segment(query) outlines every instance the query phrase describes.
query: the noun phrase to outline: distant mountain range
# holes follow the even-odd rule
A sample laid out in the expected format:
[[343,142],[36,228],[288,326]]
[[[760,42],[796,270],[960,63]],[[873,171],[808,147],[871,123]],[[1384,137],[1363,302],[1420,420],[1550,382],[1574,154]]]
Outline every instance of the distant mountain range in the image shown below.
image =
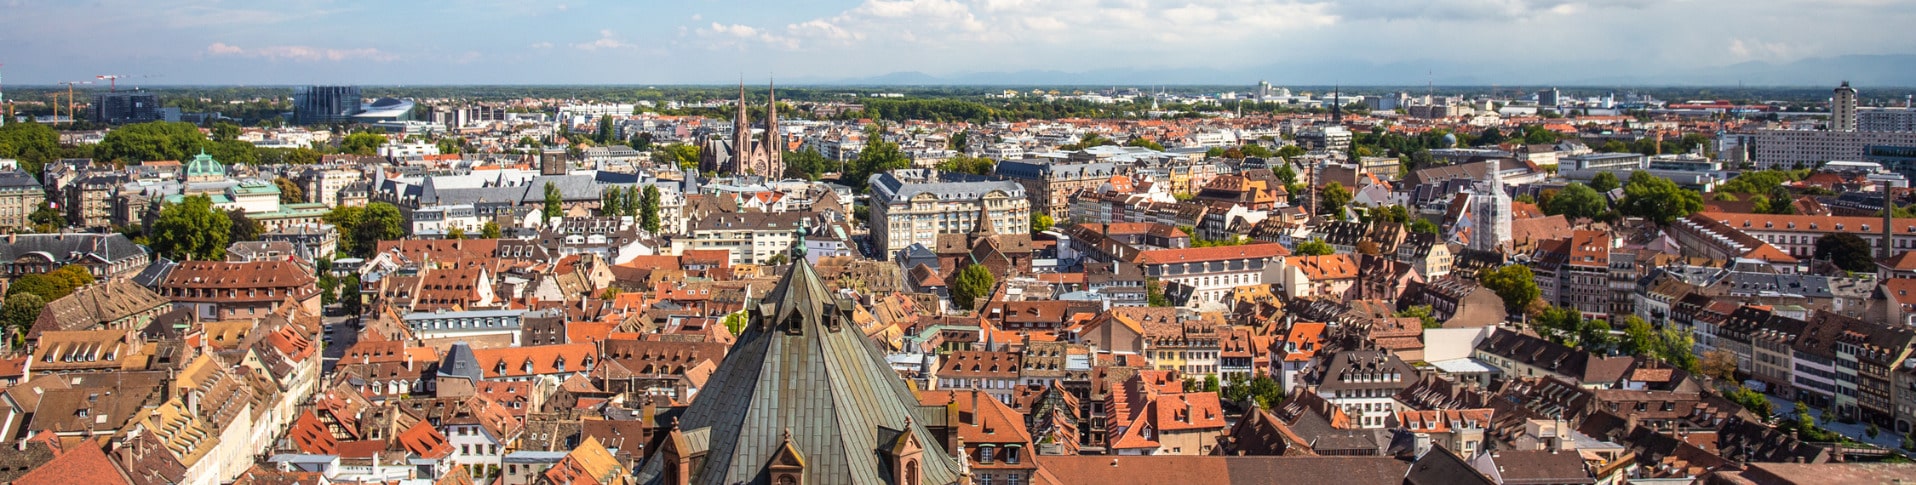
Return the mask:
[[1353,60],[1283,63],[1241,68],[1138,69],[1126,68],[1081,71],[1041,70],[959,73],[936,75],[919,72],[897,72],[868,77],[828,78],[823,77],[780,80],[797,84],[886,86],[967,85],[1088,85],[1247,85],[1263,79],[1279,85],[1415,86],[1427,84],[1450,85],[1671,86],[1831,86],[1846,80],[1860,87],[1916,87],[1916,55],[1853,55],[1849,56],[1804,59],[1786,63],[1750,62],[1711,67],[1685,68],[1654,73],[1648,70],[1602,64],[1546,61],[1516,66],[1508,63],[1415,61],[1374,63]]

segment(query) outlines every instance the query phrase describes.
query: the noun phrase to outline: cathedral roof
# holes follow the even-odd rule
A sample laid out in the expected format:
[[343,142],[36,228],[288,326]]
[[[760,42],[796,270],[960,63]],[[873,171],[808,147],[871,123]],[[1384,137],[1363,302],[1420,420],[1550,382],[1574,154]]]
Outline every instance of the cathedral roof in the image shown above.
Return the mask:
[[[810,264],[797,257],[798,263],[752,312],[752,322],[678,423],[682,434],[703,437],[706,457],[701,468],[692,471],[691,484],[769,483],[768,465],[793,449],[801,453],[804,483],[861,484],[889,483],[892,475],[884,454],[907,432],[923,443],[942,442],[919,423],[917,400],[851,319],[855,304],[830,292]],[[955,459],[935,448],[922,453],[922,484],[957,483],[960,467]],[[642,482],[658,481],[663,458],[656,456],[641,472]]]

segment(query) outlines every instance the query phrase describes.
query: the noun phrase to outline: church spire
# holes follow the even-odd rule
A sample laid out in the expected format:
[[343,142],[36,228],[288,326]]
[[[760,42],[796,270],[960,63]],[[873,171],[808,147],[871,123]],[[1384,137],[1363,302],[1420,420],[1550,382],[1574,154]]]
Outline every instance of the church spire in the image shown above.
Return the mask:
[[784,139],[779,131],[776,104],[775,80],[768,79],[768,103],[766,112],[767,116],[765,123],[766,129],[764,140],[766,153],[764,173],[759,174],[770,179],[776,179],[781,176],[783,171],[782,152],[785,147]]
[[733,158],[730,163],[734,166],[735,174],[742,174],[745,168],[751,148],[750,128],[745,87],[741,78],[739,85],[739,96],[736,107],[734,140],[732,148]]
[[997,233],[988,204],[986,199],[981,198],[978,200],[979,212],[977,218],[976,225],[972,233],[973,237],[985,237],[993,235]]

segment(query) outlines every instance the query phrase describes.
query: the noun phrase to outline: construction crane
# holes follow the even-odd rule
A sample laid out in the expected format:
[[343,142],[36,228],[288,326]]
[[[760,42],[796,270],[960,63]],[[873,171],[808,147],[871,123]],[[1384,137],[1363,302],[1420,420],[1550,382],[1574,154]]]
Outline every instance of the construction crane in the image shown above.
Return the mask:
[[152,78],[157,76],[152,75],[122,75],[111,74],[107,75],[97,75],[96,80],[108,80],[110,84],[110,91],[117,91],[117,79]]
[[[56,83],[68,86],[68,123],[71,124],[77,121],[75,110],[75,106],[77,102],[74,96],[73,86],[77,84],[93,84],[93,81],[68,81]],[[55,94],[56,101],[55,112],[56,123],[58,116],[57,91]]]

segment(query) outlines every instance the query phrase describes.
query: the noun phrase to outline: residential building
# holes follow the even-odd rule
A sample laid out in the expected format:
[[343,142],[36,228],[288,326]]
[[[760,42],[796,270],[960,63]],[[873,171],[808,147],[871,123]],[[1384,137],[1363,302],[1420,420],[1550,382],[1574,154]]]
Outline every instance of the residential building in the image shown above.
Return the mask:
[[813,214],[798,212],[768,213],[757,212],[741,212],[716,214],[696,220],[690,227],[689,237],[675,241],[675,246],[682,244],[680,249],[713,250],[730,251],[732,264],[767,264],[776,257],[788,254],[793,245],[805,235],[800,233],[817,225],[809,225]]
[[1252,286],[1271,283],[1265,280],[1266,266],[1281,266],[1290,252],[1281,245],[1274,243],[1256,243],[1236,246],[1170,249],[1149,249],[1118,256],[1125,261],[1141,267],[1149,278],[1155,278],[1165,285],[1177,285],[1187,288],[1179,293],[1185,297],[1183,305],[1194,307],[1209,303],[1222,304],[1233,290],[1242,286]]
[[147,268],[150,258],[148,252],[123,235],[116,234],[9,234],[0,238],[0,274],[10,277],[49,272],[68,265],[80,265],[87,268],[97,280],[135,275]]
[[1035,213],[1047,214],[1059,223],[1075,220],[1070,209],[1072,197],[1084,190],[1095,190],[1117,173],[1117,167],[1111,163],[1082,161],[1077,159],[1090,157],[1074,154],[1073,160],[1056,162],[1045,159],[1008,160],[999,162],[994,169],[994,174],[1011,179],[1023,186],[1028,197],[1032,201],[1031,210]]
[[311,314],[320,314],[319,292],[314,275],[305,267],[290,261],[239,262],[187,261],[178,264],[157,285],[156,292],[172,300],[176,309],[188,309],[199,318],[213,320],[257,317],[269,314],[283,304],[294,304]]
[[20,169],[0,171],[0,230],[11,231],[21,231],[33,227],[30,215],[41,207],[48,200],[43,186],[30,175]]

